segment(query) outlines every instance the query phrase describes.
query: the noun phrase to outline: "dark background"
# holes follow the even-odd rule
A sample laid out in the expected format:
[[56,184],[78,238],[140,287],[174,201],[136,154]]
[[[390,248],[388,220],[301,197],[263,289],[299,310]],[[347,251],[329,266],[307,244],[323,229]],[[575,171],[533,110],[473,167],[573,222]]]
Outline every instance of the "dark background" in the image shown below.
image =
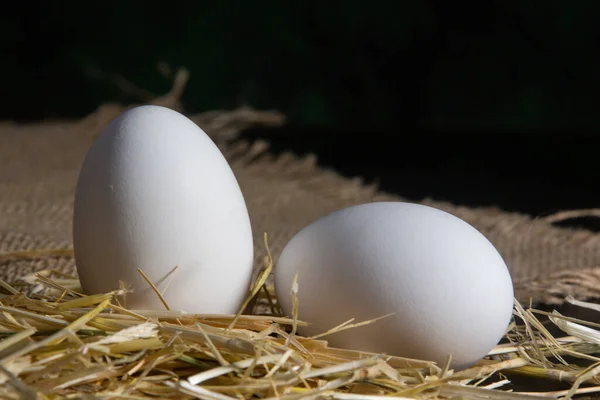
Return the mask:
[[[182,100],[188,112],[237,107],[244,104],[263,109],[276,109],[288,115],[290,123],[282,129],[246,132],[248,138],[268,138],[276,151],[317,152],[321,163],[348,175],[379,181],[383,189],[417,200],[426,197],[474,206],[493,205],[538,216],[564,209],[600,206],[598,152],[600,124],[600,62],[598,58],[600,2],[592,0],[571,2],[555,0],[462,2],[434,1],[216,1],[143,1],[61,2],[33,1],[16,3],[0,15],[2,104],[0,119],[30,120],[82,117],[105,101],[138,102],[147,94],[124,90],[119,76],[156,95],[170,90],[171,82],[159,73],[157,65],[162,62],[174,69],[185,66],[192,73]],[[593,221],[575,221],[595,228]]]

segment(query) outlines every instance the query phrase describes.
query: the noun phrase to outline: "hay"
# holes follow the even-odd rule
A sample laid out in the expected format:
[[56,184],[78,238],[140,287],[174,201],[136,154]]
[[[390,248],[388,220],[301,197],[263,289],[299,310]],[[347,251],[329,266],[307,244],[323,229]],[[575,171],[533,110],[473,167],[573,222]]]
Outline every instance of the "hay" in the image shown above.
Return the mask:
[[[27,126],[14,135],[12,124],[4,124],[3,141],[5,168],[0,213],[3,224],[0,230],[0,264],[4,262],[2,276],[11,282],[0,281],[0,398],[14,399],[95,398],[146,399],[150,398],[205,399],[274,398],[287,399],[312,398],[350,399],[413,398],[517,399],[564,398],[600,392],[600,325],[522,305],[515,300],[514,319],[502,342],[474,366],[462,371],[449,370],[450,359],[441,367],[430,362],[327,347],[327,335],[378,321],[349,321],[311,338],[296,335],[296,328],[306,323],[297,319],[297,297],[293,316],[282,316],[271,286],[272,258],[267,247],[266,262],[238,315],[193,315],[171,310],[163,298],[164,310],[130,310],[124,307],[125,288],[107,294],[83,295],[77,278],[51,268],[73,271],[72,249],[64,239],[70,222],[73,181],[91,137],[125,107],[109,104],[77,124]],[[281,114],[260,112],[245,107],[230,112],[207,112],[193,118],[221,148],[241,182],[259,230],[276,230],[275,254],[299,227],[330,211],[360,202],[401,199],[317,168],[314,157],[273,156],[264,142],[247,143],[239,139],[240,132],[251,125],[278,126],[285,120]],[[506,257],[520,297],[560,304],[569,292],[588,298],[598,294],[598,236],[581,230],[556,229],[549,224],[568,218],[599,214],[597,210],[561,213],[539,221],[493,209],[471,209],[425,200],[466,220],[492,238]],[[120,76],[107,78],[146,102],[181,109],[180,97],[189,75],[185,69],[175,75],[173,89],[161,98],[130,85]],[[546,391],[514,390],[516,380],[531,382],[542,380],[548,383]],[[600,312],[600,306],[567,297],[566,302]],[[288,196],[277,199],[283,183]],[[563,332],[560,336],[551,334],[552,327]],[[24,277],[24,271],[39,271]],[[58,157],[44,157],[48,152]]]
[[[18,282],[1,282],[0,313],[0,386],[4,387],[3,398],[109,398],[132,399],[163,398],[237,399],[242,398],[296,399],[305,398],[354,399],[412,398],[427,399],[447,398],[498,399],[567,398],[580,394],[600,392],[600,358],[594,356],[600,349],[600,325],[522,306],[515,300],[514,321],[507,330],[504,340],[473,367],[460,371],[449,370],[450,360],[443,367],[430,362],[327,347],[326,335],[341,329],[353,329],[350,321],[313,338],[295,335],[295,326],[306,324],[295,316],[281,316],[268,279],[273,267],[272,259],[267,257],[245,304],[255,311],[253,315],[193,315],[166,309],[162,310],[129,310],[120,306],[119,297],[127,295],[124,290],[104,294],[83,295],[77,278],[45,270]],[[519,392],[507,390],[511,376],[520,376],[570,383],[570,389],[542,392]],[[550,322],[569,336],[553,337],[538,315],[547,315]],[[566,300],[574,305],[600,311],[600,305],[578,301],[570,297]],[[377,321],[355,322],[354,327]]]

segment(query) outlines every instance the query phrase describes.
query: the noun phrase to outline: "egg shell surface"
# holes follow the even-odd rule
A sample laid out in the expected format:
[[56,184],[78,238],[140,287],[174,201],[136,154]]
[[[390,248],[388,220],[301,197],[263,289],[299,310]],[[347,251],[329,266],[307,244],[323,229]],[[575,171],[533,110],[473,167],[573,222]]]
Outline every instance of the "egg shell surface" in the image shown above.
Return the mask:
[[306,336],[321,334],[354,317],[354,323],[393,314],[372,324],[343,331],[322,338],[331,346],[433,361],[443,365],[450,353],[453,368],[465,368],[486,355],[501,339],[510,322],[513,308],[513,287],[509,272],[500,254],[480,232],[459,218],[438,209],[416,204],[397,202],[380,202],[360,205],[341,210],[321,218],[297,233],[285,247],[276,265],[275,274],[276,295],[285,313],[291,316],[292,308],[291,292],[294,275],[298,272],[299,319],[309,323],[309,327],[298,327],[299,333]]
[[166,302],[171,309],[192,313],[232,314],[237,312],[249,290],[253,259],[253,242],[249,216],[241,190],[229,165],[215,144],[196,124],[178,112],[159,106],[141,106],[126,111],[109,123],[97,138],[89,150],[80,172],[74,204],[73,236],[76,265],[83,289],[88,293],[104,293],[124,287],[134,290],[125,297],[127,307],[133,309],[165,309],[157,295],[136,269],[141,269],[163,294]]

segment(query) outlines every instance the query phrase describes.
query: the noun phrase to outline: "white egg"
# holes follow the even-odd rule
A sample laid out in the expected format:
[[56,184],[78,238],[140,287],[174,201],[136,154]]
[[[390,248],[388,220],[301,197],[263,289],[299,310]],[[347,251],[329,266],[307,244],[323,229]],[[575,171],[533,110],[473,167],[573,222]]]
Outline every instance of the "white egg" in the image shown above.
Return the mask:
[[243,196],[233,173],[222,154],[208,136],[193,122],[176,111],[158,106],[142,106],[128,110],[109,123],[90,148],[80,173],[74,203],[73,239],[76,264],[83,289],[88,293],[103,293],[124,287],[134,290],[125,296],[126,306],[133,309],[165,309],[158,297],[136,269],[141,269],[162,293],[169,308],[186,312],[230,314],[237,312],[249,290],[253,259],[253,242],[249,217]]
[[291,292],[294,275],[298,273],[299,318],[309,323],[308,327],[299,329],[299,333],[310,336],[322,333],[353,318],[355,323],[393,314],[372,324],[343,331],[323,338],[332,346],[433,361],[443,364],[451,354],[453,368],[465,368],[485,356],[501,339],[510,322],[513,306],[513,286],[507,267],[494,246],[479,232],[461,219],[440,210],[421,205],[397,202],[381,202],[350,207],[323,217],[302,230],[286,245],[276,265],[275,284],[277,297],[286,313],[291,316],[292,302]]

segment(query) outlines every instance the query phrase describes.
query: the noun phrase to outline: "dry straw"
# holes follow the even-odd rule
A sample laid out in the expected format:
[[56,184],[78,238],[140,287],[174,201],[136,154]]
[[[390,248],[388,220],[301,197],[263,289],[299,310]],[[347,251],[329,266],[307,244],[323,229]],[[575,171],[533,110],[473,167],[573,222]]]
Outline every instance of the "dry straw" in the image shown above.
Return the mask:
[[[306,323],[297,319],[298,301],[294,296],[294,315],[282,316],[268,279],[274,265],[268,251],[265,263],[238,315],[193,315],[171,310],[161,297],[166,310],[130,310],[123,306],[127,288],[104,294],[83,295],[77,278],[54,271],[42,271],[13,283],[0,280],[0,398],[14,399],[99,398],[107,399],[194,398],[217,400],[250,398],[273,399],[388,399],[515,399],[568,398],[600,392],[600,325],[550,312],[523,307],[515,301],[514,321],[507,330],[504,340],[473,367],[460,371],[449,370],[450,359],[442,367],[430,362],[327,347],[327,336],[344,329],[355,329],[372,321],[349,321],[311,338],[297,336],[296,328]],[[11,250],[0,255],[1,260],[14,260],[70,256],[72,250]],[[547,382],[549,388],[560,381],[565,389],[530,392],[512,390],[511,380]],[[175,107],[188,75],[183,69],[177,74],[173,91],[152,102]],[[578,301],[569,296],[568,303],[600,312],[600,305]],[[559,337],[551,335],[551,326],[563,333]],[[291,297],[303,288],[294,287]],[[114,79],[115,83],[123,85],[122,79]]]
[[[156,398],[240,399],[245,398],[291,399],[328,398],[332,399],[437,398],[494,399],[568,398],[578,395],[600,392],[600,358],[593,354],[600,352],[600,325],[521,306],[515,301],[514,321],[507,330],[505,340],[474,366],[462,371],[449,370],[450,358],[444,367],[430,362],[327,347],[326,336],[342,329],[353,329],[363,324],[378,321],[348,322],[312,338],[295,335],[295,328],[304,324],[296,316],[282,317],[268,279],[274,264],[268,255],[242,309],[256,311],[252,314],[224,315],[193,315],[166,309],[162,311],[127,310],[117,299],[127,295],[126,289],[104,294],[83,295],[76,278],[49,271],[38,273],[19,282],[0,282],[0,386],[4,388],[1,397],[10,399],[93,398],[145,399]],[[568,389],[542,392],[520,392],[509,390],[511,377],[517,376],[569,383]],[[545,316],[567,336],[553,337],[539,316]],[[600,311],[600,305],[568,299],[572,305]]]

